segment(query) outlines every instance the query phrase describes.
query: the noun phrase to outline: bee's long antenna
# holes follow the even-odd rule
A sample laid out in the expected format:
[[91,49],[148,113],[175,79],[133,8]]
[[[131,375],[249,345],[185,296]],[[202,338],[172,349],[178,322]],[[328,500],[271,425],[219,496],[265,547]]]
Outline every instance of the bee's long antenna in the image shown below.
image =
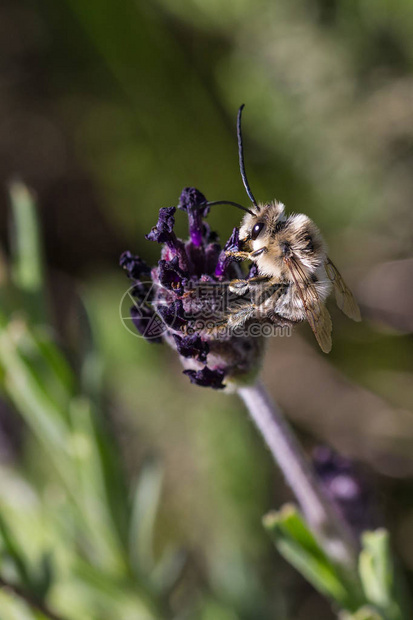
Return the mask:
[[211,206],[221,204],[231,205],[236,207],[252,215],[254,215],[254,213],[249,209],[243,206],[238,203],[232,201],[220,200],[218,201],[209,201],[205,203],[206,205]]
[[248,196],[258,212],[260,210],[252,192],[249,186],[246,175],[243,151],[243,143],[242,138],[241,123],[242,111],[245,104],[242,104],[238,110],[237,123],[237,131],[238,145],[239,161],[240,171],[245,190]]

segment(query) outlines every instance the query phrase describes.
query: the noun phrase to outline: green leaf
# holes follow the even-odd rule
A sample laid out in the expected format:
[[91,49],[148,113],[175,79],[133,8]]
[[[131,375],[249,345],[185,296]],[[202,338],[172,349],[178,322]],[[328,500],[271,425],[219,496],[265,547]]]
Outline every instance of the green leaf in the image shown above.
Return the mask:
[[[137,580],[131,581],[123,579],[119,581],[113,578],[111,574],[97,569],[93,566],[85,562],[79,557],[74,568],[78,583],[75,590],[86,589],[93,593],[93,598],[99,601],[99,605],[106,609],[117,608],[125,609],[130,609],[130,615],[125,614],[125,617],[136,618],[141,618],[147,620],[165,618],[166,616],[161,604],[153,593]],[[109,613],[105,618],[122,618],[122,615]]]
[[150,571],[154,568],[153,547],[153,535],[156,516],[158,511],[162,482],[162,469],[157,461],[153,460],[148,460],[144,466],[140,474],[133,499],[130,525],[129,532],[129,551],[131,564],[138,576],[145,572]]
[[352,614],[345,612],[340,613],[339,620],[386,620],[384,616],[383,616],[376,610],[369,606],[364,606],[359,609],[356,613]]
[[151,574],[151,582],[157,590],[159,592],[165,595],[171,592],[182,575],[187,559],[187,553],[183,550],[172,547],[165,550],[162,555]]
[[94,402],[96,406],[100,406],[104,392],[104,365],[102,356],[97,344],[98,340],[97,335],[96,318],[93,311],[93,305],[89,301],[88,295],[84,295],[79,300],[82,306],[82,310],[79,314],[79,330],[82,336],[79,354],[81,363],[80,372],[81,388],[83,393],[89,397]]
[[[74,398],[74,380],[65,360],[52,340],[44,331],[32,330],[22,321],[13,321],[0,334],[0,363],[5,369],[4,385],[7,394],[39,440],[65,486],[74,505],[82,528],[87,530],[87,537],[95,542],[95,551],[101,559],[117,565],[126,563],[121,559],[119,546],[109,509],[116,500],[116,508],[121,510],[123,501],[126,507],[126,494],[119,479],[108,488],[107,479],[115,476],[114,460],[109,458],[109,443],[103,432],[98,432],[93,417],[88,399]],[[123,532],[126,532],[126,516],[123,521]],[[119,522],[118,532],[122,529]]]
[[61,386],[56,386],[45,364],[41,349],[25,323],[21,321],[14,321],[9,324],[6,329],[0,331],[0,363],[5,370],[4,387],[8,396],[38,438],[53,461],[57,470],[67,484],[70,484],[70,465],[68,457],[68,429],[66,421],[67,413],[62,403],[68,399],[53,398],[61,391]]
[[37,349],[38,363],[40,362],[44,369],[43,374],[44,378],[47,382],[47,389],[52,389],[57,401],[62,408],[66,407],[70,397],[74,396],[76,384],[75,378],[72,370],[67,360],[58,346],[55,341],[51,330],[46,327],[40,327],[36,326],[30,330],[31,336]]
[[[35,614],[33,610],[28,607],[25,602],[20,599],[15,595],[5,590],[0,590],[0,600],[1,620],[37,620],[41,617]],[[45,620],[43,615],[40,620]]]
[[94,543],[95,552],[100,556],[102,563],[114,569],[125,568],[127,561],[124,547],[121,540],[121,529],[126,530],[126,494],[115,457],[115,452],[104,434],[98,426],[96,416],[91,403],[88,398],[80,397],[73,400],[70,415],[71,424],[70,449],[75,477],[77,481],[77,497],[78,505],[87,528],[90,541]]
[[25,556],[16,538],[1,514],[0,512],[0,537],[6,552],[13,564],[21,584],[23,586],[33,591],[32,584],[30,578],[30,573]]
[[360,605],[359,595],[357,591],[352,592],[343,582],[343,577],[327,557],[309,529],[297,509],[292,505],[286,505],[278,512],[271,512],[264,517],[264,525],[269,532],[277,548],[284,558],[294,566],[315,588],[345,609],[352,611],[356,610]]
[[363,587],[367,598],[369,602],[380,610],[386,618],[393,620],[400,620],[408,617],[402,612],[403,604],[399,599],[397,586],[393,560],[391,552],[388,532],[382,528],[372,532],[365,532],[362,537],[362,543],[363,547],[359,559],[359,571]]
[[32,571],[32,580],[35,589],[36,595],[40,600],[44,600],[52,584],[54,573],[53,569],[52,552],[43,552],[37,564],[34,571]]
[[389,603],[393,574],[388,570],[387,561],[387,551],[384,547],[388,545],[383,531],[378,534],[370,532],[364,534],[362,538],[364,547],[360,554],[359,563],[359,570],[363,585],[364,590],[369,601],[382,607],[386,607]]
[[44,270],[40,230],[35,203],[34,196],[22,182],[16,181],[9,185],[12,214],[12,232],[11,236],[12,258],[12,268],[11,273],[13,282],[24,296],[24,306],[33,320],[40,323],[44,323],[46,318],[45,290],[44,281]]

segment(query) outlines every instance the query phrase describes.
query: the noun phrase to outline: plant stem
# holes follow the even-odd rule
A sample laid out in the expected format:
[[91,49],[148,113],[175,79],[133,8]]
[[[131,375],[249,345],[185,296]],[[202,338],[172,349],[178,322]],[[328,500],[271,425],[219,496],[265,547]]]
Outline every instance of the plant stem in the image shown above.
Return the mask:
[[0,577],[0,588],[3,588],[9,591],[26,602],[27,605],[41,614],[50,620],[64,620],[63,617],[59,616],[49,609],[47,605],[40,601],[31,594],[25,591],[21,588],[5,580],[4,578]]
[[358,547],[357,541],[345,522],[339,516],[334,506],[325,494],[316,477],[314,472],[294,434],[282,413],[271,400],[267,392],[261,382],[255,385],[239,387],[238,392],[248,409],[251,417],[261,433],[270,450],[275,461],[282,471],[287,482],[296,496],[304,516],[317,539],[328,556],[334,563],[346,569],[355,569],[357,565]]

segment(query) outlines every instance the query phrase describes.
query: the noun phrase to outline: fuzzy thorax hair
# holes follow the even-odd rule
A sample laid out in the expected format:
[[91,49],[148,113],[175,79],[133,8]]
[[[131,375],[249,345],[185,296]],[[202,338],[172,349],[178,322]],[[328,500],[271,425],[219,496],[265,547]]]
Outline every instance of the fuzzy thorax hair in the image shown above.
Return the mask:
[[[284,258],[291,258],[299,262],[306,275],[310,278],[316,274],[326,261],[326,246],[318,228],[310,218],[302,214],[293,214],[287,217],[284,212],[285,206],[276,200],[271,203],[260,205],[254,215],[246,214],[243,219],[240,230],[240,240],[244,243],[244,247],[252,252],[265,248],[265,251],[254,260],[261,274],[282,280],[291,281],[289,271],[285,265]],[[262,230],[256,239],[253,239],[253,231],[255,224],[264,223]]]

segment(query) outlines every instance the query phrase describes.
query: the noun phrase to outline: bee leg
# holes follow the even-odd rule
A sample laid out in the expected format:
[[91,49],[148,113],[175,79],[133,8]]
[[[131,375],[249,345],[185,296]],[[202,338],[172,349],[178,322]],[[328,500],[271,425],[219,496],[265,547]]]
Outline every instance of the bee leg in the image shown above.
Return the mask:
[[264,283],[268,281],[268,276],[256,276],[249,279],[236,279],[231,281],[228,285],[230,292],[242,296],[249,292],[251,288]]
[[234,252],[230,251],[226,251],[225,254],[226,256],[231,257],[238,259],[243,259],[241,260],[249,259],[251,255],[249,252],[244,252],[240,251]]
[[233,328],[241,326],[248,320],[252,318],[256,314],[258,307],[250,301],[246,303],[238,306],[236,310],[232,311],[229,317],[228,324],[230,328]]
[[262,254],[268,252],[268,250],[266,247],[262,247],[257,250],[254,251],[249,255],[251,259],[256,258]]
[[265,247],[263,247],[259,249],[252,252],[238,251],[235,252],[231,251],[227,251],[225,252],[226,256],[229,256],[234,258],[243,259],[247,259],[252,260],[257,257],[264,253],[268,253],[268,249]]
[[262,284],[269,281],[270,278],[267,276],[262,275],[258,275],[248,279],[247,282],[252,285]]
[[249,288],[249,284],[248,280],[240,279],[236,279],[229,282],[228,287],[230,292],[241,296],[245,295],[248,292]]

